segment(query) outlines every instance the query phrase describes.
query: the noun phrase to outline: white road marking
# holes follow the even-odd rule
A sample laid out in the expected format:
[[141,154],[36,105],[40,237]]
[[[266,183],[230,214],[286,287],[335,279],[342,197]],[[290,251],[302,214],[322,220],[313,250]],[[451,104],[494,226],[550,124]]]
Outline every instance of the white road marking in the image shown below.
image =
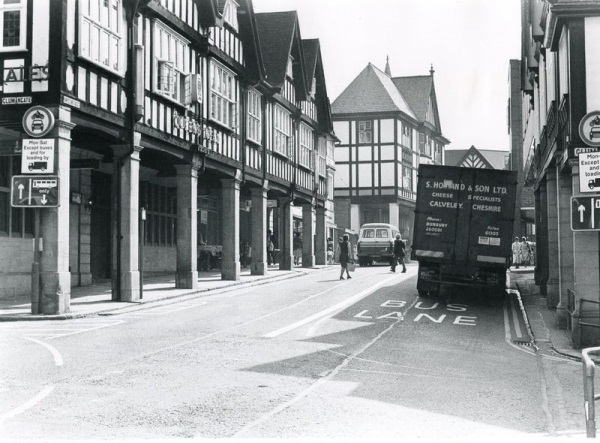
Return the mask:
[[6,419],[12,418],[26,411],[34,406],[42,400],[54,390],[54,386],[46,386],[41,392],[31,399],[22,405],[4,414],[0,415],[0,424],[1,426]]
[[63,364],[63,359],[60,353],[52,346],[46,343],[36,339],[29,337],[24,337],[24,338],[40,345],[44,347],[49,350],[52,354],[54,358],[55,364],[57,366],[62,366]]
[[339,303],[299,321],[277,330],[264,335],[265,338],[273,338],[293,330],[297,328],[329,314],[331,314],[361,299],[370,294],[380,287],[392,280],[401,277],[409,277],[409,274],[403,275],[401,274],[392,276],[370,287],[351,297],[346,299]]

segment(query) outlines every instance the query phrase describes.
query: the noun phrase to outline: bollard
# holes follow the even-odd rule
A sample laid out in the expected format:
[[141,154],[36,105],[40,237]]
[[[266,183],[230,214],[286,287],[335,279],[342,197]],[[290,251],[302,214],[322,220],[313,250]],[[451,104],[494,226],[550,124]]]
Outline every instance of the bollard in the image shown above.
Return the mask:
[[596,438],[595,406],[595,401],[600,396],[596,396],[594,390],[594,385],[595,365],[589,354],[600,354],[600,347],[596,347],[594,348],[587,348],[582,350],[583,379],[584,397],[584,407],[586,426],[586,434],[588,438]]

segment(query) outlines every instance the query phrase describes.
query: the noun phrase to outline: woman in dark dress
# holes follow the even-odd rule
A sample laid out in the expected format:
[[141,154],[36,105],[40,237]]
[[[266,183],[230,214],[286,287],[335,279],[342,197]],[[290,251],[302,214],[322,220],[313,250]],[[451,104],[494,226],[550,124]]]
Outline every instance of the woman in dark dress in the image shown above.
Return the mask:
[[344,279],[343,274],[344,276],[344,269],[346,272],[347,278],[350,279],[352,278],[349,273],[347,267],[348,263],[350,260],[350,255],[351,245],[349,242],[349,237],[347,234],[343,236],[343,240],[340,244],[340,252],[339,261],[341,266],[341,270],[340,279]]

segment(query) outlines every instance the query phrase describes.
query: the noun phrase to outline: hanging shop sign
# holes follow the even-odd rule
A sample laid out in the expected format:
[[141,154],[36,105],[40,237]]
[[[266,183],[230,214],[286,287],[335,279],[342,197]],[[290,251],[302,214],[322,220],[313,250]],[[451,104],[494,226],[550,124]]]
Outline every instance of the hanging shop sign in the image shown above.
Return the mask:
[[600,147],[600,111],[594,111],[585,115],[580,122],[579,127],[579,134],[583,142],[589,146],[596,147]]
[[54,163],[55,139],[23,139],[22,144],[21,169],[21,173],[38,174],[50,174],[54,173]]
[[41,137],[49,133],[54,127],[55,121],[54,116],[50,110],[42,106],[33,106],[26,111],[23,117],[22,122],[23,128],[27,134],[33,137]]

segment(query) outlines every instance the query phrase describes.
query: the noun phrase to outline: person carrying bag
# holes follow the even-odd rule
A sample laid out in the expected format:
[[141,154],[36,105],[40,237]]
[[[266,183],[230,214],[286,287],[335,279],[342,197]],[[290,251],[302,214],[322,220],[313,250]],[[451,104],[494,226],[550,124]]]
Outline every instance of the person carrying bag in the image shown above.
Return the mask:
[[349,235],[345,234],[342,241],[339,246],[340,246],[340,253],[339,258],[341,269],[340,280],[343,280],[344,271],[346,271],[347,278],[350,279],[352,278],[349,273],[348,265],[350,264],[354,267],[354,262],[351,263],[350,257],[351,245],[349,241]]

